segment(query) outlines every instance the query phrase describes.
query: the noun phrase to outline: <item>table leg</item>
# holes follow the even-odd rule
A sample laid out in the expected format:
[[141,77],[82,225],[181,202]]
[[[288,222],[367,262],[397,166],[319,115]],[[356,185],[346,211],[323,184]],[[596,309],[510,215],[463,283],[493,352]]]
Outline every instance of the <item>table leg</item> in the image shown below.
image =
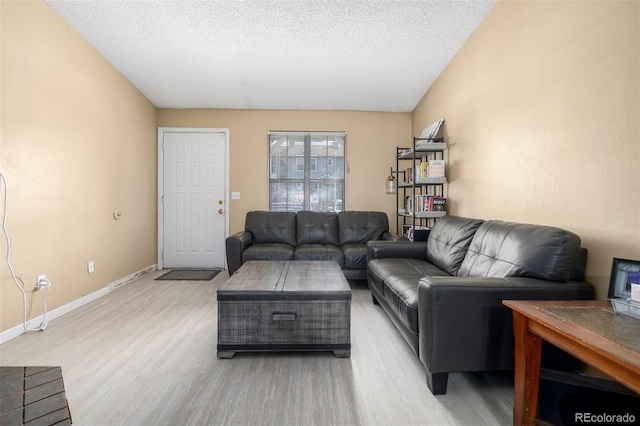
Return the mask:
[[349,358],[351,354],[351,351],[349,350],[333,350],[334,356],[338,358]]
[[519,426],[524,425],[528,426],[534,424],[533,421],[536,415],[539,384],[541,349],[541,338],[533,333],[529,329],[529,319],[522,315],[514,311],[513,316],[515,368],[514,385],[515,389],[514,402],[514,415],[513,424]]
[[230,359],[234,357],[235,353],[235,351],[222,351],[218,350],[217,353],[217,358],[220,359]]

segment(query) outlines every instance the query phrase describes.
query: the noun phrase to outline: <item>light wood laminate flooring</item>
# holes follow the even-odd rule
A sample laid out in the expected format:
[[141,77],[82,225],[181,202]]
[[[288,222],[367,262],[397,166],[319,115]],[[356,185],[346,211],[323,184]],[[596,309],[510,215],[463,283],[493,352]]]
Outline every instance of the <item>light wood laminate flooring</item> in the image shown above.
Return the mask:
[[0,366],[61,366],[71,414],[75,425],[452,425],[507,425],[512,423],[513,381],[510,373],[451,373],[446,395],[433,396],[427,388],[422,365],[380,307],[373,305],[366,282],[352,282],[352,354],[350,358],[336,358],[331,352],[285,353],[239,353],[232,359],[216,359],[217,313],[216,291],[229,276],[225,270],[211,281],[153,281],[164,271],[155,271],[49,323],[46,331],[29,333],[0,345]]

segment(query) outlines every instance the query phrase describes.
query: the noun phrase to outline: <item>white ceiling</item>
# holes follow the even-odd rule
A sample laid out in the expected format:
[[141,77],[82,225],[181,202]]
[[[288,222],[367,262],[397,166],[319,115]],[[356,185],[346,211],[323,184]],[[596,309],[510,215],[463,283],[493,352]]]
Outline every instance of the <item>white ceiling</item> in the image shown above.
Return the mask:
[[138,88],[158,108],[207,108],[315,110],[412,111],[431,85],[493,6],[495,0],[212,0],[133,1],[44,0],[72,27]]

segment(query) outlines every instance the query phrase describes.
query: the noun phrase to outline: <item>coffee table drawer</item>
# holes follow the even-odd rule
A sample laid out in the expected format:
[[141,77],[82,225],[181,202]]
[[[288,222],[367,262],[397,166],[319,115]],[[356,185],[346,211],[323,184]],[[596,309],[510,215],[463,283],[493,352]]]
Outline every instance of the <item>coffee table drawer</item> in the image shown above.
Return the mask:
[[218,345],[272,344],[276,345],[289,344],[350,344],[350,300],[327,300],[325,301],[219,301]]

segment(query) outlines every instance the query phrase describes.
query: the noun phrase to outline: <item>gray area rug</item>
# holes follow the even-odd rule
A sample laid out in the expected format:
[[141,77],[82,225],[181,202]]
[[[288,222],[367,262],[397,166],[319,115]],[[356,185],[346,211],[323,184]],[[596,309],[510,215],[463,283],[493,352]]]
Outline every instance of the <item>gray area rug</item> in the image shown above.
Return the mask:
[[155,279],[156,280],[185,280],[204,281],[208,281],[214,278],[221,270],[219,269],[175,269],[166,273]]

